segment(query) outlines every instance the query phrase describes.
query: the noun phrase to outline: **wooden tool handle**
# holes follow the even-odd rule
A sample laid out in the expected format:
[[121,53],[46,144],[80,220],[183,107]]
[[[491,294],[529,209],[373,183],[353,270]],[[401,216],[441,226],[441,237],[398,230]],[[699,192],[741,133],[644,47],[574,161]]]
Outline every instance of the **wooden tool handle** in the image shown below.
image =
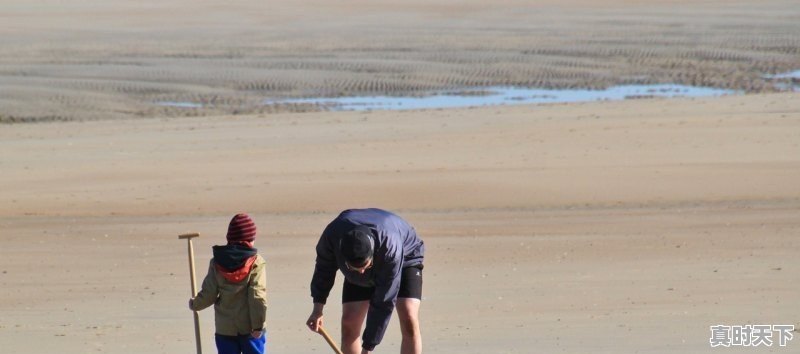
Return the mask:
[[197,233],[189,233],[185,234],[182,234],[177,237],[180,239],[188,239],[195,238],[201,236]]
[[[179,239],[187,239],[189,264],[192,298],[194,298],[197,294],[197,289],[195,271],[194,252],[193,250],[192,239],[200,236],[198,233],[190,233],[184,234],[178,236]],[[196,347],[197,354],[202,354],[202,348],[200,334],[199,316],[197,311],[193,311],[194,327],[195,331]]]
[[331,338],[322,326],[319,327],[319,332],[324,338],[330,346],[335,352],[337,354],[343,354],[343,352],[339,349],[337,345]]

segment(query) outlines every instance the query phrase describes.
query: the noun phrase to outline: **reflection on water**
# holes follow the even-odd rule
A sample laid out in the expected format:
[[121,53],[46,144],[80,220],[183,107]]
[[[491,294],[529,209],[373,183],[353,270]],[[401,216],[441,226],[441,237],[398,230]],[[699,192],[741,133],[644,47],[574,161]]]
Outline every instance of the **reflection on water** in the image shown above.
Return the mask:
[[787,91],[800,92],[800,70],[797,70],[788,72],[771,75],[770,74],[762,76],[766,79],[774,81],[773,85],[778,89],[783,91]]
[[794,71],[777,74],[771,75],[764,75],[765,78],[772,79],[800,79],[800,70],[796,70]]
[[573,89],[563,90],[508,87],[492,87],[433,92],[429,96],[416,97],[374,96],[287,99],[283,100],[265,100],[264,104],[299,103],[306,103],[322,105],[332,110],[352,111],[375,110],[403,110],[503,105],[548,103],[579,102],[605,100],[619,100],[635,98],[668,97],[696,97],[717,96],[740,93],[737,91],[704,87],[665,84],[661,85],[629,85],[615,86],[603,90]]
[[160,102],[156,102],[153,104],[160,106],[172,107],[185,108],[202,108],[203,106],[202,104],[190,102],[167,101],[158,101]]

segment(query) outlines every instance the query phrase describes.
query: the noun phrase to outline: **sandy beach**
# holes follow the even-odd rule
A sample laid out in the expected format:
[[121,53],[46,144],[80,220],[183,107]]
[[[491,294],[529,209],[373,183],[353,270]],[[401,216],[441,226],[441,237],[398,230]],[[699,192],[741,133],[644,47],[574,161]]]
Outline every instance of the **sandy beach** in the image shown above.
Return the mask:
[[[190,293],[184,243],[175,238],[181,232],[198,231],[198,265],[208,262],[211,245],[222,242],[230,214],[249,211],[261,228],[258,246],[268,260],[270,349],[282,353],[326,352],[325,342],[302,327],[310,307],[308,284],[313,266],[313,247],[322,229],[341,208],[379,206],[397,211],[415,224],[429,247],[422,317],[426,351],[435,353],[538,352],[709,352],[710,324],[796,324],[800,309],[796,306],[800,193],[795,183],[800,177],[800,100],[795,93],[701,99],[645,100],[545,106],[494,107],[437,111],[281,114],[268,117],[223,117],[9,125],[0,130],[2,173],[2,223],[4,245],[0,251],[3,293],[0,344],[10,352],[113,353],[189,352],[194,348],[191,317],[184,304]],[[394,322],[380,352],[396,352],[400,341]],[[212,312],[201,315],[208,351],[213,332]],[[337,330],[338,308],[329,305],[327,316],[331,329]]]
[[[0,212],[0,351],[7,353],[194,353],[186,245],[176,235],[196,231],[198,277],[204,277],[212,245],[223,243],[229,219],[237,212],[249,212],[260,229],[256,245],[268,262],[268,348],[271,353],[329,353],[324,340],[303,327],[312,305],[309,290],[316,241],[326,224],[344,208],[379,207],[397,212],[415,225],[427,247],[421,318],[426,353],[725,353],[798,352],[800,333],[786,347],[710,348],[710,325],[799,324],[800,260],[800,94],[778,91],[762,75],[800,68],[797,8],[791,1],[648,2],[618,0],[550,2],[411,1],[402,6],[386,1],[302,1],[265,7],[252,0],[225,6],[206,1],[108,2],[84,0],[66,4],[54,1],[37,6],[16,0],[2,5],[5,25],[0,28]],[[269,96],[296,97],[312,94],[413,94],[421,90],[479,85],[534,85],[544,87],[598,87],[631,82],[683,84],[737,89],[749,93],[722,97],[661,99],[401,111],[325,112],[312,107],[265,107],[251,104]],[[326,310],[326,327],[338,334],[340,275]],[[213,354],[213,311],[200,312],[204,350]],[[399,352],[400,338],[396,319],[376,353]],[[153,106],[158,100],[212,102],[214,107],[201,109]]]

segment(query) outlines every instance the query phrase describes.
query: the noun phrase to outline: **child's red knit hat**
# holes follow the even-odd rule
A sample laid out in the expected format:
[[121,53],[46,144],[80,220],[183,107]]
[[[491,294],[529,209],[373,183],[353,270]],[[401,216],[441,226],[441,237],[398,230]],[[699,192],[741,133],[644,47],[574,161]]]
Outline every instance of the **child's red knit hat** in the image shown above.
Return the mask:
[[241,213],[234,216],[230,222],[227,234],[227,238],[228,242],[254,242],[256,235],[256,226],[252,219],[247,214]]

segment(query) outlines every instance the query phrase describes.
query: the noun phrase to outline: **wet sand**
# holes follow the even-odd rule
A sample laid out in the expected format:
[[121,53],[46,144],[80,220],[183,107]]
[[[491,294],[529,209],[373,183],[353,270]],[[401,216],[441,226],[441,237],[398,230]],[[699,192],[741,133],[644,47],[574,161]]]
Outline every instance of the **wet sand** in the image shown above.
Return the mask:
[[[222,242],[229,217],[242,210],[252,214],[260,229],[258,246],[269,264],[269,350],[278,353],[328,353],[325,342],[302,327],[311,307],[307,286],[313,269],[313,247],[322,228],[342,208],[378,206],[399,212],[414,224],[428,245],[422,318],[425,348],[428,353],[682,353],[709,352],[710,325],[799,324],[800,308],[796,305],[800,212],[800,95],[784,93],[697,99],[654,99],[598,103],[370,113],[338,112],[5,125],[0,131],[0,221],[3,243],[0,249],[0,348],[12,353],[173,353],[194,351],[185,244],[176,235],[193,230],[202,234],[196,245],[199,277],[203,276],[211,245]],[[213,352],[213,313],[201,312],[205,351]],[[398,352],[400,338],[395,320],[378,352]],[[339,284],[325,313],[329,330],[337,332]],[[785,351],[800,346],[796,338]]]
[[[767,80],[763,76],[800,69],[800,6],[789,0],[750,1],[728,0],[720,1],[568,0],[437,1],[309,0],[269,3],[253,0],[243,0],[230,4],[194,0],[146,1],[113,0],[36,1],[7,0],[2,6],[0,36],[0,122],[82,120],[160,116],[196,116],[307,111],[322,108],[311,104],[263,105],[264,99],[365,95],[421,95],[431,90],[500,86],[543,88],[600,88],[633,84],[675,84],[742,90],[750,93],[775,91],[789,80]],[[186,102],[203,108],[163,106],[157,102]]]

